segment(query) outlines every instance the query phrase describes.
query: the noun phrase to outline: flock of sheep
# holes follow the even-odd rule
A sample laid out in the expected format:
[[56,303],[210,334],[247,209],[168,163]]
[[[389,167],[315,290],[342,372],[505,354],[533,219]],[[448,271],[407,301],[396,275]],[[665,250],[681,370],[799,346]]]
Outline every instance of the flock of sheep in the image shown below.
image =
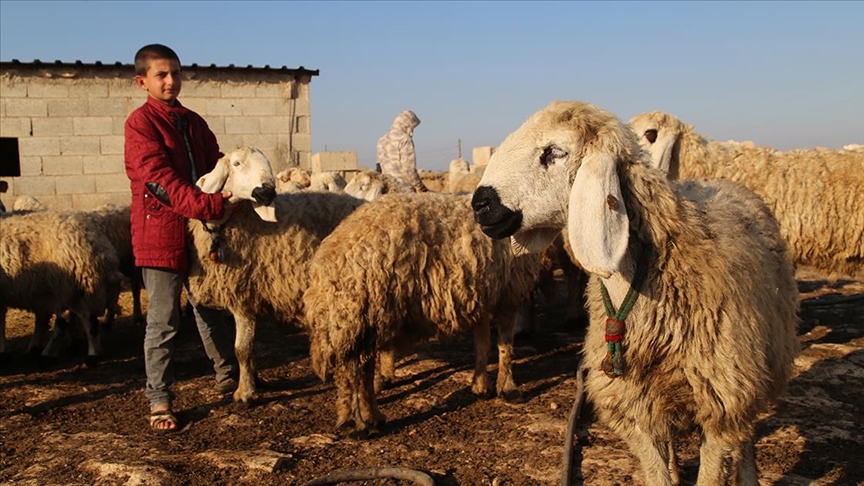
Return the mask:
[[[296,168],[274,174],[264,153],[247,147],[231,150],[197,185],[206,192],[232,191],[231,210],[223,221],[190,221],[190,290],[199,303],[232,311],[236,322],[235,350],[242,374],[233,400],[247,404],[256,394],[253,344],[258,321],[292,322],[309,332],[311,368],[322,380],[335,379],[337,427],[366,434],[386,420],[376,405],[376,393],[393,378],[397,356],[421,341],[473,332],[476,354],[472,391],[481,396],[492,392],[486,378],[492,323],[498,328],[499,371],[494,391],[507,400],[520,394],[512,375],[513,333],[521,312],[549,271],[548,252],[558,247],[575,273],[588,272],[591,281],[569,297],[590,315],[583,356],[587,395],[601,421],[618,433],[640,460],[647,484],[677,484],[676,438],[695,428],[703,434],[698,484],[757,484],[753,440],[756,418],[786,387],[798,349],[796,265],[811,265],[831,275],[861,276],[864,258],[864,148],[780,152],[765,148],[709,141],[669,114],[654,112],[636,116],[627,124],[591,104],[555,102],[534,114],[499,145],[484,172],[473,172],[461,159],[452,163],[447,193],[399,194],[392,179],[373,171],[360,172],[349,181],[334,173],[311,174]],[[98,316],[115,311],[121,278],[133,282],[136,320],[142,318],[132,255],[128,208],[110,206],[94,211],[56,211],[16,206],[0,216],[0,355],[6,353],[5,316],[8,307],[33,311],[36,323],[28,351],[41,348],[53,315],[76,315],[88,339],[88,361],[99,360]],[[63,328],[57,325],[42,353],[51,356],[63,345]],[[219,264],[210,260],[215,233],[225,260]],[[263,199],[261,187],[277,194]]]

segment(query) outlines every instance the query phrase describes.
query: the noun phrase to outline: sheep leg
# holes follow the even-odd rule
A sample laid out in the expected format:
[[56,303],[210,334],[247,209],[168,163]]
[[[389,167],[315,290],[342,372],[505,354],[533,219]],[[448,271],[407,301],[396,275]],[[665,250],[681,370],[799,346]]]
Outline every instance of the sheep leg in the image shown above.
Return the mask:
[[481,320],[474,328],[475,358],[475,365],[474,374],[472,380],[472,391],[475,395],[482,396],[488,396],[489,391],[488,386],[487,367],[491,345],[491,335],[489,322],[486,320]]
[[96,315],[85,311],[76,313],[83,327],[88,344],[88,354],[85,360],[85,364],[89,366],[95,366],[101,359],[102,352],[101,341],[99,330],[99,322]]
[[140,268],[134,274],[133,279],[132,277],[130,287],[133,300],[133,323],[142,325],[145,323],[141,305],[141,295],[142,283],[141,281]]
[[5,333],[7,308],[4,306],[0,306],[0,355],[4,355],[6,352],[7,343]]
[[388,388],[395,380],[395,349],[389,348],[378,352],[378,371],[375,377],[375,391],[377,392]]
[[363,425],[363,429],[372,432],[377,431],[378,427],[385,422],[385,418],[378,408],[375,391],[375,373],[376,359],[369,359],[362,365],[361,380],[362,378],[361,386],[358,391],[359,419]]
[[[644,477],[644,484],[656,486],[671,486],[675,484],[670,473],[671,461],[669,454],[670,447],[668,442],[648,434],[644,430],[649,430],[649,426],[637,422],[626,426],[622,425],[616,429],[616,433],[625,438],[631,451],[638,457]],[[620,428],[625,426],[626,430]],[[713,484],[724,484],[722,482]]]
[[48,312],[35,312],[35,318],[34,331],[32,335],[26,351],[27,355],[38,355],[42,348],[45,337],[49,330],[52,313]]
[[[68,349],[71,345],[72,339],[69,328],[70,324],[63,315],[59,314],[54,318],[54,327],[49,339],[42,351],[41,356],[48,358],[55,358],[59,356],[63,349]],[[68,313],[63,313],[67,315],[71,317]]]
[[522,396],[513,378],[512,371],[512,365],[514,350],[514,339],[515,316],[499,320],[498,325],[498,355],[499,359],[497,380],[496,385],[497,395],[508,401],[515,400]]
[[354,398],[356,395],[353,383],[357,373],[352,373],[355,367],[343,363],[336,366],[333,375],[337,392],[336,407],[336,412],[337,416],[336,425],[337,429],[344,430],[352,427],[354,414],[353,411],[356,407]]
[[758,482],[756,476],[755,461],[752,440],[741,443],[733,438],[714,433],[704,433],[700,450],[700,464],[696,486],[705,486],[717,484],[726,484],[742,486],[756,486]]
[[255,382],[257,373],[254,358],[253,346],[256,329],[256,325],[255,321],[239,313],[234,313],[236,326],[235,347],[235,353],[239,367],[239,384],[233,395],[233,400],[247,405],[254,396],[256,392]]
[[677,460],[677,455],[675,449],[675,441],[670,439],[667,443],[668,463],[668,468],[670,475],[671,480],[673,485],[676,486],[680,485],[680,477]]

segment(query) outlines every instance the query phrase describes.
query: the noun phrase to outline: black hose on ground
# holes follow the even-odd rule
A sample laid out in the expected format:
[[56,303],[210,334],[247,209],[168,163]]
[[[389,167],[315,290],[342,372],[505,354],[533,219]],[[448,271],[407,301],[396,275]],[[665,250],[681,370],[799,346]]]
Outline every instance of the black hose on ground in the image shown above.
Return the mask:
[[420,486],[434,486],[435,484],[431,476],[423,472],[415,470],[399,467],[382,467],[380,468],[374,468],[350,470],[339,471],[322,477],[316,478],[303,484],[302,486],[321,486],[334,485],[345,482],[351,482],[386,478],[410,481]]
[[572,462],[574,447],[574,439],[576,435],[576,428],[585,399],[584,384],[584,371],[582,367],[581,359],[577,367],[577,396],[570,413],[569,421],[564,445],[562,467],[561,486],[571,486],[572,466]]

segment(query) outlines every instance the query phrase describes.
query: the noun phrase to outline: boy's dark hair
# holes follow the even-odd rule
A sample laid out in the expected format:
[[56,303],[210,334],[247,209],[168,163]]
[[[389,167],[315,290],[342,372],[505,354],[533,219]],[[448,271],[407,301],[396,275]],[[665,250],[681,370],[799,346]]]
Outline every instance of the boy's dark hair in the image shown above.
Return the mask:
[[161,44],[150,44],[139,49],[135,56],[135,71],[136,75],[145,76],[147,72],[150,62],[154,60],[161,59],[174,60],[180,63],[179,57],[173,49]]

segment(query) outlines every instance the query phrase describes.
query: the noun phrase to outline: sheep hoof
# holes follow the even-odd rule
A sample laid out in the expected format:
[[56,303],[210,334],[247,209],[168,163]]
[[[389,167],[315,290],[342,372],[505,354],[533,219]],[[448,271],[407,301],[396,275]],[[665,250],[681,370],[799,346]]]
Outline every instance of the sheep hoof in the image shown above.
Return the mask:
[[521,393],[517,388],[512,390],[507,390],[501,393],[500,396],[501,398],[510,403],[524,403],[524,399]]
[[102,359],[102,357],[97,355],[96,356],[90,355],[88,355],[84,360],[85,367],[89,368],[93,368],[97,366]]

